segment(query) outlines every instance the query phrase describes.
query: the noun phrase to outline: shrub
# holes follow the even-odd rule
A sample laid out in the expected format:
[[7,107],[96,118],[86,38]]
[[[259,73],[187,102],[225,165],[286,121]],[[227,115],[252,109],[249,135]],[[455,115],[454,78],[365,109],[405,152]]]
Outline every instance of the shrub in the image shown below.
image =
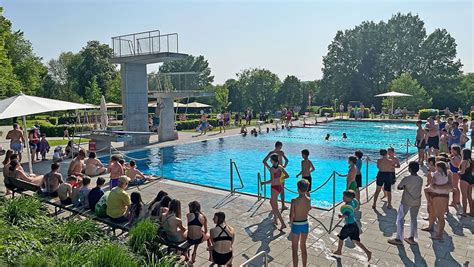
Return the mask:
[[318,113],[320,108],[322,107],[320,106],[308,106],[307,109],[308,112]]
[[84,266],[98,267],[105,266],[111,266],[132,267],[139,266],[138,261],[135,256],[131,253],[124,247],[120,245],[111,243],[107,243],[101,246],[96,249],[94,254],[90,256],[90,262]]
[[48,120],[52,125],[57,125],[58,121],[58,118],[56,117],[49,117]]
[[76,118],[66,117],[60,117],[59,116],[57,124],[58,123],[60,125],[70,124],[74,124],[76,120]]
[[35,253],[40,252],[43,248],[42,243],[36,238],[34,234],[22,230],[15,226],[6,227],[3,225],[0,229],[0,255],[1,259],[9,263],[9,266],[14,266],[18,262],[18,258],[22,255]]
[[[176,129],[179,130],[187,130],[196,129],[198,126],[200,122],[200,120],[196,119],[197,120],[178,121],[176,123]],[[215,119],[208,119],[208,123],[214,127],[218,126],[218,121]]]
[[437,109],[420,109],[418,112],[418,119],[421,120],[426,120],[428,117],[433,116],[437,116],[439,114],[439,110]]
[[145,219],[138,222],[129,232],[129,239],[128,244],[132,251],[140,253],[146,255],[146,251],[154,251],[150,247],[154,241],[157,236],[158,232],[158,228],[156,224],[149,219]]
[[2,219],[6,222],[13,225],[23,226],[29,224],[33,220],[41,216],[44,212],[42,203],[36,198],[21,196],[23,197],[18,198],[14,198],[9,201],[5,202],[0,214]]
[[325,113],[329,113],[329,117],[332,117],[334,112],[334,109],[331,107],[323,107],[319,109],[319,112],[320,116],[325,116]]
[[95,222],[90,219],[73,219],[67,220],[61,222],[58,229],[57,238],[64,242],[69,243],[77,243],[94,240],[100,240],[103,236],[103,232]]
[[470,115],[471,120],[474,120],[474,111],[472,111],[471,110]]

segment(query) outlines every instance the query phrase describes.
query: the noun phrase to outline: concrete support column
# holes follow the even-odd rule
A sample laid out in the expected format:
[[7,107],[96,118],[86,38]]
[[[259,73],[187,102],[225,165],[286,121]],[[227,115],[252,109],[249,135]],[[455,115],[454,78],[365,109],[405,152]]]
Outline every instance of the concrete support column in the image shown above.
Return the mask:
[[163,104],[163,108],[160,113],[160,123],[158,129],[158,136],[159,142],[169,141],[172,140],[176,140],[177,136],[174,131],[175,121],[175,116],[173,104],[173,97],[165,97],[160,99],[162,104]]
[[[123,117],[124,131],[149,132],[148,123],[148,94],[147,79],[146,64],[126,63],[121,63],[121,70]],[[132,140],[125,143],[125,146],[133,146],[149,144],[149,135],[133,135]]]

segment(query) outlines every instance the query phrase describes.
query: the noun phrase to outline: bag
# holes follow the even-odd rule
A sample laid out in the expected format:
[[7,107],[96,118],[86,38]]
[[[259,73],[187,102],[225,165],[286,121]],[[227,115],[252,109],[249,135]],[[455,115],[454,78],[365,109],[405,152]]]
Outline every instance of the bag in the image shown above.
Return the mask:
[[96,204],[95,207],[95,212],[96,216],[103,218],[107,217],[107,199],[110,192],[111,191],[107,191],[99,200]]

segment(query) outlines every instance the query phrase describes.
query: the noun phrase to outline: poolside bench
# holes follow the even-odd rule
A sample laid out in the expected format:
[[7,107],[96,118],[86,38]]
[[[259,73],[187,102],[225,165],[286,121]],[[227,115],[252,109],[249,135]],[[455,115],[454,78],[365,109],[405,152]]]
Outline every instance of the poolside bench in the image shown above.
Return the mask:
[[162,230],[158,235],[158,242],[168,247],[167,251],[168,253],[172,252],[173,249],[177,251],[183,252],[187,252],[192,245],[186,240],[182,242],[178,243],[177,242],[173,242],[167,239],[166,235]]

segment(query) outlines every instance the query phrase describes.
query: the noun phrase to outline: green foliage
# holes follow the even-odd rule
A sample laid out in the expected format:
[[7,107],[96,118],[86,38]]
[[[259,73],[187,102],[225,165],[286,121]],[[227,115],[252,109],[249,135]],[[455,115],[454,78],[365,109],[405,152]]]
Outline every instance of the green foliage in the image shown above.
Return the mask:
[[420,109],[418,112],[418,119],[422,120],[426,120],[428,117],[433,116],[439,115],[439,110],[437,109]]
[[146,254],[147,249],[153,242],[156,238],[158,233],[158,228],[155,222],[154,222],[149,219],[145,219],[138,222],[134,226],[129,232],[129,239],[128,244],[132,251],[137,253]]
[[36,237],[34,232],[23,231],[16,226],[7,226],[2,224],[0,227],[0,258],[10,264],[15,264],[20,256],[41,251],[43,249],[43,245],[40,240]]
[[229,92],[228,93],[229,103],[230,101],[229,109],[233,111],[242,111],[244,108],[243,93],[241,89],[238,81],[234,79],[230,79],[226,81],[224,85],[228,88]]
[[72,219],[63,221],[59,226],[57,234],[57,238],[63,242],[68,243],[77,243],[89,241],[94,240],[99,240],[104,237],[103,232],[98,226],[95,222],[89,219],[82,219],[76,220]]
[[265,69],[250,69],[242,71],[238,76],[239,78],[239,83],[244,96],[244,98],[249,107],[255,111],[264,112],[275,108],[275,97],[277,94],[280,85],[280,81],[277,75]]
[[470,115],[471,120],[474,120],[474,111],[472,111],[471,110]]
[[92,76],[92,78],[89,82],[89,83],[85,88],[84,100],[88,103],[92,104],[99,105],[101,100],[101,91],[98,85],[96,76]]
[[320,110],[321,106],[308,106],[307,109],[308,112],[319,113],[319,108]]
[[328,54],[323,58],[323,78],[321,82],[321,96],[325,103],[329,103],[332,99],[337,98],[345,103],[352,100],[363,101],[365,105],[375,104],[380,109],[380,99],[373,96],[385,92],[389,86],[390,82],[404,73],[409,74],[420,83],[420,84],[433,99],[435,106],[445,105],[442,103],[450,103],[448,107],[455,108],[457,100],[453,102],[452,98],[453,94],[444,93],[455,89],[461,65],[456,58],[456,43],[446,30],[436,30],[431,34],[427,36],[423,21],[417,15],[397,13],[387,22],[364,22],[352,29],[337,32],[333,41],[329,46]]
[[229,105],[229,99],[228,101],[229,93],[229,89],[225,86],[218,85],[214,87],[215,100],[217,109],[218,111],[222,111],[226,110]]
[[140,266],[135,256],[131,253],[124,247],[121,245],[113,243],[108,243],[98,248],[97,248],[96,252],[90,255],[90,260],[86,266],[94,267],[109,266],[116,266],[131,267]]
[[319,109],[319,112],[320,116],[325,116],[325,113],[329,113],[330,114],[329,117],[332,117],[334,112],[334,110],[331,106],[331,108],[325,107],[323,107]]
[[0,7],[0,97],[11,96],[16,94],[21,91],[21,84],[15,75],[11,60],[8,56],[8,52],[7,44],[12,35],[11,30],[11,22],[3,16],[3,9],[4,8]]
[[[419,85],[417,81],[412,78],[409,74],[404,73],[399,77],[391,82],[389,86],[389,90],[412,95],[411,97],[402,97],[394,98],[394,110],[398,107],[402,108],[406,107],[407,109],[412,111],[417,110],[423,107],[431,107],[431,97],[427,93],[422,86]],[[389,104],[391,109],[391,99],[388,99]]]
[[[177,121],[176,124],[176,129],[179,130],[189,130],[196,129],[198,126],[200,122],[199,118],[194,120],[181,121]],[[207,119],[208,123],[214,127],[218,126],[218,123],[217,119]]]
[[52,125],[57,125],[58,123],[58,118],[56,117],[48,117],[47,121],[48,120]]
[[462,76],[459,87],[459,90],[457,94],[460,95],[462,100],[463,100],[462,109],[465,110],[471,110],[471,106],[474,106],[474,73],[470,73]]
[[12,225],[16,225],[20,226],[29,224],[43,214],[43,206],[39,200],[35,198],[27,197],[22,196],[22,197],[12,199],[6,202],[3,207],[0,211],[0,217],[6,222]]
[[295,76],[287,76],[281,85],[280,90],[279,88],[278,96],[277,100],[279,105],[285,107],[293,108],[297,106],[301,106],[303,102],[303,95],[302,86],[300,80]]
[[[172,61],[166,62],[160,66],[159,71],[161,73],[184,72],[197,72],[199,76],[191,78],[194,80],[191,83],[190,87],[199,88],[203,88],[211,84],[214,80],[214,76],[211,75],[211,70],[208,61],[202,56],[196,56],[188,55],[187,57],[181,60]],[[152,79],[156,79],[157,75],[152,75],[149,81],[149,88],[156,88],[157,81]],[[175,88],[179,88],[181,86],[178,86],[179,81],[173,79],[172,82]]]

